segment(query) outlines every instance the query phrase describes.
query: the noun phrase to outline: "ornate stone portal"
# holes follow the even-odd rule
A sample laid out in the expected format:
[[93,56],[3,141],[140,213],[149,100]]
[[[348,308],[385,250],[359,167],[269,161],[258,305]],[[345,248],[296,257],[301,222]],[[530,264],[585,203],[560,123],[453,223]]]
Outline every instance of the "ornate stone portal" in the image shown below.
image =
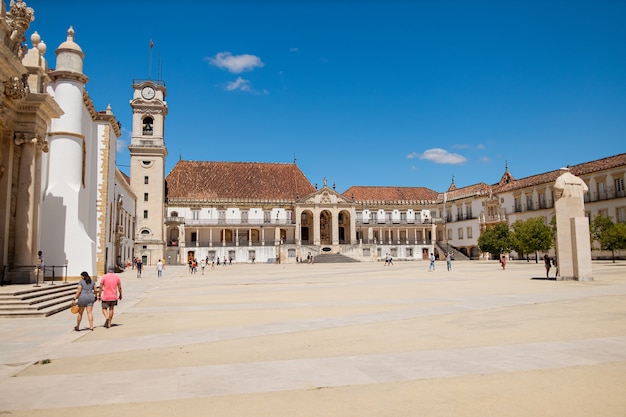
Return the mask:
[[593,280],[591,261],[591,251],[589,225],[584,209],[584,195],[589,189],[582,179],[571,174],[567,168],[561,168],[561,174],[554,183],[554,193],[557,228],[557,251],[558,280]]

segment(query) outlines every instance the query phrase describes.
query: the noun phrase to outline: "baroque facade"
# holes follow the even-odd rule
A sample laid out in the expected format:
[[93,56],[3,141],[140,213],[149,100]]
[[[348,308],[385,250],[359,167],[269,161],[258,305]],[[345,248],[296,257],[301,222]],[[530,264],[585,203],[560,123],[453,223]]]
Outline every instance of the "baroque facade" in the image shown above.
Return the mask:
[[11,1],[9,11],[5,10],[5,3],[0,0],[0,190],[0,255],[2,259],[2,282],[19,283],[35,282],[41,275],[58,279],[77,279],[83,270],[95,276],[103,274],[109,264],[121,264],[133,255],[134,240],[135,195],[126,177],[116,167],[116,150],[120,127],[110,107],[103,111],[97,111],[85,87],[88,78],[83,72],[84,52],[74,41],[74,30],[69,28],[66,41],[56,48],[56,68],[49,68],[44,56],[47,48],[36,31],[29,37],[33,47],[27,48],[25,34],[34,18],[34,10],[21,0]]
[[[32,37],[33,46],[30,50],[24,43],[26,39],[25,34],[34,18],[34,10],[22,2],[11,2],[10,9],[6,10],[4,1],[0,0],[0,255],[3,268],[2,279],[18,282],[29,282],[33,275],[31,266],[36,263],[39,248],[42,186],[41,181],[43,159],[48,150],[47,133],[52,119],[63,114],[61,107],[45,92],[45,85],[49,81],[46,62],[43,56],[47,48],[35,31]],[[6,265],[14,265],[11,271],[6,270]]]

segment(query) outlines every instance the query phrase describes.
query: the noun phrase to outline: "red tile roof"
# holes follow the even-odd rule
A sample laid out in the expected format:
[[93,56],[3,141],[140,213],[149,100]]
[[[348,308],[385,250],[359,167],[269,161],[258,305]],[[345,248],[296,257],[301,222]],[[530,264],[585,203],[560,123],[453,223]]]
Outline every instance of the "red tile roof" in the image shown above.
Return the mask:
[[223,201],[228,200],[294,200],[314,192],[314,188],[295,163],[229,162],[185,161],[180,160],[166,177],[167,187],[167,194],[169,201],[194,199]]
[[[517,180],[513,180],[507,183],[498,183],[493,186],[493,193],[499,193],[506,192],[544,184],[549,185],[555,181],[560,175],[559,169],[552,171],[531,176]],[[569,166],[570,171],[573,175],[580,176],[613,168],[626,165],[626,153],[623,153],[605,158],[583,163],[577,165]]]
[[433,201],[437,199],[438,193],[430,189],[423,187],[404,187],[382,186],[352,186],[342,194],[346,198],[351,200],[354,196],[354,201],[361,202],[381,202],[389,204],[398,204],[406,202],[410,202]]
[[[489,195],[491,188],[488,184],[484,183],[476,184],[460,188],[456,188],[451,191],[446,192],[446,197],[447,201],[452,201],[460,199],[469,197],[473,197],[481,195]],[[437,201],[442,202],[444,193],[440,193]]]

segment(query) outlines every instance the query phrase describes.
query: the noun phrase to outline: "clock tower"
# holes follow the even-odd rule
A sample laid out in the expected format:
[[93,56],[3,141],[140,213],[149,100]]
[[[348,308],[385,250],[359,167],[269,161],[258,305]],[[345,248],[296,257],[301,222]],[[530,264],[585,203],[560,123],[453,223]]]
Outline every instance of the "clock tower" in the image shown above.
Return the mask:
[[135,256],[140,258],[144,265],[155,265],[159,260],[164,258],[166,243],[164,234],[165,206],[165,162],[167,151],[164,141],[164,121],[169,109],[165,101],[166,91],[165,85],[162,81],[146,80],[134,80],[132,85],[134,92],[130,105],[132,109],[132,125],[131,142],[129,146],[130,154],[130,185],[137,195],[136,210],[135,245]]

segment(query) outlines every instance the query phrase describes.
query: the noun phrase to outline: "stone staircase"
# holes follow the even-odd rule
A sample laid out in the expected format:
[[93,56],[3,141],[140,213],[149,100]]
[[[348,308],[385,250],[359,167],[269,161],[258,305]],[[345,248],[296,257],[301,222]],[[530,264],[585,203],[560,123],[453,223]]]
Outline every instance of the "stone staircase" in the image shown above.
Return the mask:
[[38,287],[30,285],[9,285],[0,288],[0,317],[7,318],[42,317],[46,317],[64,310],[69,309],[77,289],[78,283],[56,283],[52,285],[45,282]]
[[333,254],[321,253],[315,256],[314,262],[317,263],[357,263],[361,261],[359,261],[350,257],[340,254]]

